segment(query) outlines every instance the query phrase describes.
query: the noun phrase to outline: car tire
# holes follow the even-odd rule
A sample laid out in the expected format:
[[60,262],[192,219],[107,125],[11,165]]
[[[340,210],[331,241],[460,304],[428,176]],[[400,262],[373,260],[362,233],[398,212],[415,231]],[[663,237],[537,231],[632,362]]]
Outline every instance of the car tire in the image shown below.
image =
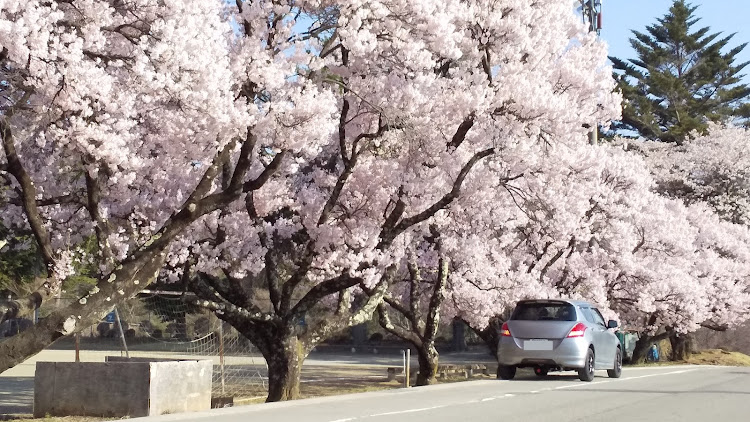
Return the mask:
[[544,377],[548,375],[549,369],[545,367],[535,367],[534,370],[535,375],[539,377]]
[[514,366],[509,366],[501,365],[499,366],[498,367],[497,374],[498,378],[505,380],[511,380],[515,377],[516,371],[516,367]]
[[615,358],[614,368],[607,371],[609,378],[620,378],[622,370],[622,353],[620,349],[621,348],[617,348]]
[[579,379],[582,381],[590,382],[594,379],[595,361],[595,355],[593,350],[589,348],[586,355],[584,367],[579,369],[578,370]]

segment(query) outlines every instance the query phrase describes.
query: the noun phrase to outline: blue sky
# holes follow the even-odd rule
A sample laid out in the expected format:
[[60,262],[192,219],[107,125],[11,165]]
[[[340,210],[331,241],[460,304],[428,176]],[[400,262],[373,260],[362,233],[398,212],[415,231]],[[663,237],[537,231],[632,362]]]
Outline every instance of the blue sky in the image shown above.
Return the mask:
[[[609,45],[610,51],[609,55],[624,59],[636,58],[630,46],[629,41],[632,29],[644,32],[647,25],[655,23],[657,19],[667,13],[673,1],[669,0],[603,0],[603,28],[600,35]],[[687,2],[693,5],[699,6],[694,15],[702,19],[693,27],[697,28],[709,26],[713,32],[721,32],[726,35],[736,33],[729,46],[733,47],[745,42],[750,42],[750,26],[748,22],[750,15],[750,0],[694,0]],[[738,56],[738,62],[750,61],[750,45]],[[743,70],[745,75],[750,74],[750,65]],[[750,82],[750,77],[745,77],[745,81]]]

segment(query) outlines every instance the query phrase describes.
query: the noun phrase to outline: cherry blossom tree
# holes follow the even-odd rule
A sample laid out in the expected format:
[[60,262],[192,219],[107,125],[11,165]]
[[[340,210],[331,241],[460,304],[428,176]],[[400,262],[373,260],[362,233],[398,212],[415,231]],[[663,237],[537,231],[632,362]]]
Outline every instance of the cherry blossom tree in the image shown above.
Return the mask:
[[[494,182],[466,186],[466,197],[446,210],[443,218],[436,220],[422,239],[408,254],[401,267],[399,282],[392,283],[379,310],[381,324],[390,332],[408,341],[416,348],[420,366],[417,385],[433,383],[438,357],[434,344],[437,325],[441,319],[460,318],[481,335],[493,351],[498,339],[491,322],[499,314],[507,314],[518,299],[569,297],[582,298],[609,307],[604,282],[615,266],[601,267],[603,252],[597,243],[602,236],[608,236],[604,229],[612,217],[606,210],[614,203],[635,194],[649,193],[649,177],[642,163],[637,160],[630,166],[617,163],[633,159],[615,149],[589,145],[582,139],[580,144],[559,148],[552,146],[548,157],[541,157],[523,172]],[[635,177],[627,172],[639,164],[641,170]],[[645,183],[636,183],[638,176],[645,177]]]
[[[729,126],[710,125],[708,135],[697,135],[678,146],[645,141],[621,141],[628,149],[637,151],[643,155],[657,183],[657,191],[663,195],[685,203],[691,208],[690,221],[700,231],[702,239],[700,255],[702,270],[714,274],[718,280],[708,285],[707,297],[711,304],[707,319],[699,324],[703,327],[723,331],[747,319],[747,284],[735,272],[746,274],[746,231],[737,225],[747,227],[748,219],[748,189],[746,147],[747,133],[745,129]],[[690,336],[685,333],[670,328],[674,358],[680,359],[685,357],[693,347]],[[726,270],[717,273],[719,268]]]
[[[567,1],[520,2],[456,1],[373,1],[365,2],[296,2],[293,7],[281,7],[270,2],[239,2],[236,11],[242,35],[273,36],[276,53],[299,61],[289,79],[309,81],[336,97],[335,135],[314,148],[287,149],[269,143],[269,154],[286,154],[288,159],[261,189],[203,220],[201,226],[182,237],[168,258],[176,279],[186,272],[203,305],[213,309],[257,345],[269,364],[269,400],[289,399],[298,396],[300,367],[310,350],[332,333],[368,318],[401,268],[409,248],[452,209],[470,197],[485,195],[486,180],[502,184],[550,153],[551,146],[585,144],[584,124],[594,116],[603,121],[617,114],[618,100],[607,72],[604,47],[580,26]],[[305,329],[297,324],[304,317]]]
[[626,148],[642,152],[657,182],[659,192],[669,197],[680,199],[689,204],[698,203],[706,203],[724,220],[743,225],[750,223],[750,165],[747,142],[749,136],[746,128],[724,125],[711,124],[707,135],[698,135],[688,140],[682,145],[672,145],[647,141],[629,141]]
[[[16,365],[59,338],[96,323],[116,302],[129,298],[152,281],[163,265],[174,239],[203,216],[223,208],[264,185],[281,164],[283,153],[266,162],[257,158],[264,142],[284,149],[303,144],[311,148],[334,129],[329,120],[335,104],[333,97],[305,80],[285,81],[278,67],[288,66],[291,58],[265,59],[265,41],[256,39],[255,70],[236,75],[237,43],[232,21],[226,17],[222,1],[114,1],[78,0],[74,1],[5,1],[0,4],[0,55],[2,80],[0,177],[7,188],[2,190],[3,226],[32,235],[47,270],[30,296],[3,305],[3,319],[27,314],[58,292],[86,241],[95,238],[98,248],[92,259],[100,272],[97,285],[73,304],[55,311],[34,327],[0,344],[0,371]],[[221,185],[216,177],[229,173],[231,182]]]
[[[33,234],[48,272],[32,296],[6,306],[6,318],[29,311],[57,292],[87,240],[95,239],[98,246],[94,259],[100,271],[98,285],[72,305],[58,310],[29,331],[0,344],[0,370],[14,365],[58,338],[94,323],[118,301],[131,297],[151,281],[165,264],[169,277],[187,279],[204,304],[234,326],[260,348],[269,363],[269,401],[298,397],[300,367],[312,347],[334,332],[370,317],[416,239],[422,239],[432,223],[445,228],[448,211],[458,216],[491,201],[517,177],[585,143],[584,123],[615,118],[620,104],[606,65],[605,46],[581,27],[567,0],[382,1],[188,1],[39,0],[3,2],[0,6],[3,85],[1,177],[10,189],[2,191],[3,225]],[[306,318],[306,331],[300,332],[298,320]]]
[[533,297],[571,297],[595,302],[610,316],[643,333],[636,349],[636,359],[642,358],[652,343],[664,338],[683,338],[699,327],[725,328],[742,322],[748,318],[748,230],[743,226],[721,221],[716,213],[699,203],[688,206],[677,200],[666,198],[656,192],[656,184],[641,156],[614,147],[600,146],[589,150],[579,149],[566,160],[564,154],[555,154],[556,164],[516,179],[512,185],[518,206],[516,215],[512,215],[513,208],[499,197],[492,201],[492,220],[482,221],[480,213],[466,213],[489,234],[472,247],[464,245],[457,250],[470,251],[452,257],[444,316],[459,315],[491,342],[497,341],[488,329],[487,318],[510,309],[517,299]]

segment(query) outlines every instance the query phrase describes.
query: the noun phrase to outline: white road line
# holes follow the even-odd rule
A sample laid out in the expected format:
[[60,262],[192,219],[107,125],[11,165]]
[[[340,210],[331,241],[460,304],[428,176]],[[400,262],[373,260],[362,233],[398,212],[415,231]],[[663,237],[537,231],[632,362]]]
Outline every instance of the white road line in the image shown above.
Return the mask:
[[597,381],[593,383],[580,383],[562,386],[553,388],[555,390],[582,387],[601,384],[605,383],[616,382],[620,382],[637,379],[652,377],[669,375],[685,373],[695,371],[698,369],[689,369],[687,370],[674,371],[670,372],[653,374],[644,375],[632,377],[616,379],[612,379],[603,381]]
[[485,398],[478,400],[473,400],[468,403],[475,402],[473,403],[480,402],[484,402],[489,401],[506,398],[515,396],[515,394],[508,393],[501,396],[494,396]]
[[409,413],[413,413],[427,411],[441,408],[448,407],[448,405],[442,405],[438,406],[424,408],[410,409],[406,410],[389,412],[374,414],[365,417],[376,417],[393,415],[400,414]]
[[[474,403],[487,402],[505,398],[515,397],[518,394],[507,393],[503,395],[488,397],[480,399],[471,400],[466,402],[454,403],[450,405],[445,405],[388,412],[334,420],[329,422],[347,422],[369,418],[411,413],[423,412],[447,407],[464,405]],[[696,371],[702,368],[694,368],[682,370],[674,371],[623,378],[598,381],[591,383],[583,382],[562,386],[531,391],[528,393],[537,393],[565,389],[596,385],[613,382],[618,382],[636,379],[685,373]],[[408,392],[408,389],[404,389],[404,392]]]

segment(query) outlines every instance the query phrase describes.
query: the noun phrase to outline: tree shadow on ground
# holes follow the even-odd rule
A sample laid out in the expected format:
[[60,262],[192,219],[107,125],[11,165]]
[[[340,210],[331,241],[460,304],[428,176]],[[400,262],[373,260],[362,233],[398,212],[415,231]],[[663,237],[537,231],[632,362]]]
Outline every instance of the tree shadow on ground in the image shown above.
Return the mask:
[[32,413],[33,409],[34,385],[34,377],[0,377],[0,416],[12,414],[25,414]]

